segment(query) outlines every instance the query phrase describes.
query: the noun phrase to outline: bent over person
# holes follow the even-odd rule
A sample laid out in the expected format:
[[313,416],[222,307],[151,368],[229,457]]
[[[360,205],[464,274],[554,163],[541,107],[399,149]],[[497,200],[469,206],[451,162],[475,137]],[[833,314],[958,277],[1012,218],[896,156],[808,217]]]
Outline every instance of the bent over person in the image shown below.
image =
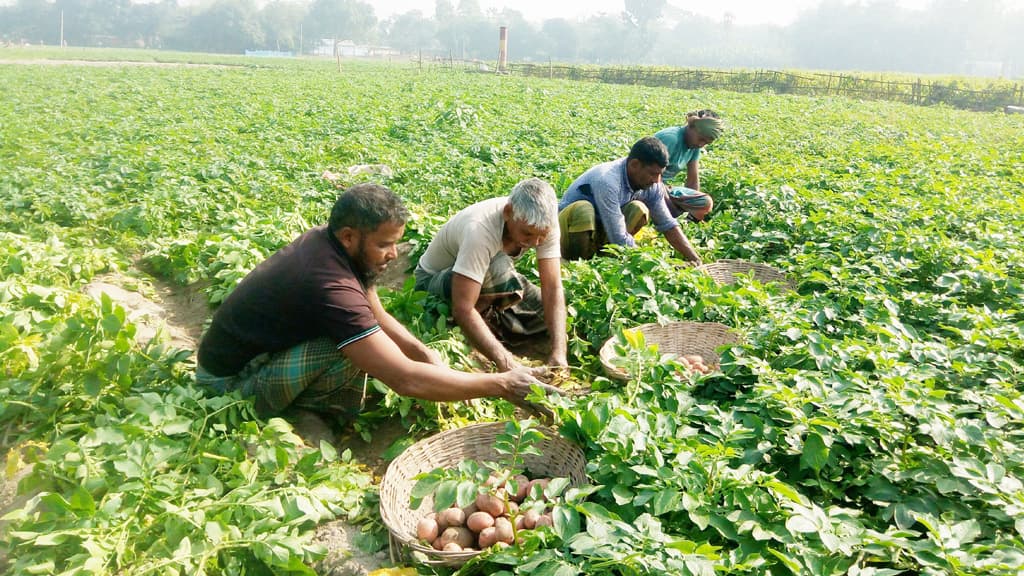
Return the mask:
[[559,219],[562,253],[566,259],[591,259],[607,243],[634,247],[634,235],[651,220],[655,227],[686,260],[699,264],[701,260],[676,221],[669,212],[663,197],[661,176],[668,162],[668,153],[663,143],[652,135],[635,142],[627,157],[597,165],[585,172],[570,185],[559,203]]
[[[566,308],[560,273],[559,234],[555,192],[549,184],[536,178],[520,181],[508,196],[481,201],[460,211],[441,227],[421,258],[415,272],[417,289],[428,291],[452,303],[453,317],[473,346],[503,371],[519,367],[516,357],[500,343],[491,329],[522,335],[533,335],[548,331],[551,348],[548,363],[554,366],[567,366]],[[540,289],[515,270],[514,259],[536,246]]]
[[704,147],[718,139],[723,131],[723,122],[713,110],[704,109],[686,113],[686,124],[682,126],[674,126],[660,130],[655,135],[666,147],[670,157],[663,176],[663,181],[672,181],[681,170],[686,172],[684,186],[673,186],[666,183],[664,189],[666,205],[673,217],[677,218],[685,212],[690,220],[700,223],[711,211],[714,205],[711,196],[700,191],[699,160]]
[[436,401],[453,401],[488,396],[502,397],[522,405],[531,385],[539,385],[547,391],[556,390],[539,382],[527,368],[501,374],[470,374],[449,369],[438,354],[419,341],[382,307],[373,280],[397,254],[396,243],[401,239],[408,214],[397,195],[384,186],[362,183],[343,192],[333,207],[328,224],[307,231],[252,270],[222,304],[202,340],[198,352],[197,382],[221,393],[239,390],[246,396],[254,396],[257,409],[263,415],[276,414],[291,406],[337,417],[354,417],[366,401],[365,374],[370,374],[401,395]]

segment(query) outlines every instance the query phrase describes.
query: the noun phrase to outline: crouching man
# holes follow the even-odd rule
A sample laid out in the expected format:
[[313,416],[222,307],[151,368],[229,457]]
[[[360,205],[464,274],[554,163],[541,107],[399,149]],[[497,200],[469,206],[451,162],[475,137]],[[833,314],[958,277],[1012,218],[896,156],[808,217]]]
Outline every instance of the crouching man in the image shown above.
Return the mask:
[[[550,354],[547,361],[550,366],[567,366],[566,306],[560,274],[560,247],[556,197],[552,187],[541,179],[532,178],[519,182],[508,196],[481,201],[460,211],[442,226],[419,261],[415,274],[417,289],[428,291],[450,302],[454,319],[466,335],[472,346],[493,362],[501,372],[520,368],[516,358],[495,336],[495,332],[527,336],[548,332],[550,340]],[[514,260],[536,246],[540,289],[515,270]]]
[[217,310],[198,350],[197,382],[221,393],[240,390],[244,396],[254,396],[257,410],[264,415],[279,414],[287,408],[305,409],[337,418],[352,418],[366,403],[365,374],[372,375],[399,394],[434,401],[455,401],[488,396],[501,397],[522,405],[532,384],[554,392],[534,378],[534,371],[525,368],[497,374],[464,373],[448,368],[438,354],[418,340],[381,306],[373,281],[397,255],[396,245],[402,237],[408,214],[399,197],[384,186],[362,183],[343,192],[334,205],[327,225],[310,229],[252,270]]

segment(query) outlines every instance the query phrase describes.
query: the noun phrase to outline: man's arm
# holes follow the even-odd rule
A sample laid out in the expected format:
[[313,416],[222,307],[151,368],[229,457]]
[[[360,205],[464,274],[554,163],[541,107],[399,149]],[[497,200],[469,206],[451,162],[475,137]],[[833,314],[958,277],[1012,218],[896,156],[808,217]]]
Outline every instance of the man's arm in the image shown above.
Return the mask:
[[357,368],[378,379],[398,394],[433,401],[455,401],[488,396],[501,397],[518,404],[522,403],[532,385],[539,385],[548,393],[558,393],[557,389],[539,382],[534,376],[536,370],[521,367],[512,371],[500,373],[466,373],[443,367],[411,360],[398,347],[385,332],[379,331],[343,347],[342,352]]
[[699,160],[691,160],[687,165],[687,172],[685,186],[693,190],[699,191],[700,182],[699,175]]
[[598,219],[604,228],[608,242],[614,244],[632,247],[636,245],[634,239],[627,231],[625,220],[620,202],[618,189],[603,179],[596,179],[590,183]]
[[413,335],[396,319],[387,312],[380,301],[376,289],[371,287],[367,292],[367,299],[374,315],[384,332],[409,359],[441,366],[447,366],[440,355],[434,350],[429,348]]
[[538,260],[538,270],[540,278],[543,307],[546,325],[550,336],[551,352],[548,361],[548,365],[561,366],[567,366],[566,306],[564,292],[560,275],[560,258],[545,258]]
[[670,244],[678,252],[687,260],[697,265],[702,264],[702,260],[690,243],[688,239],[679,226],[676,226],[664,232],[665,237]]
[[458,273],[452,273],[452,291],[451,298],[453,310],[453,318],[466,335],[472,347],[479,351],[495,363],[500,371],[507,371],[519,366],[514,355],[505,348],[494,336],[476,307],[478,299],[480,298],[481,284],[469,278]]

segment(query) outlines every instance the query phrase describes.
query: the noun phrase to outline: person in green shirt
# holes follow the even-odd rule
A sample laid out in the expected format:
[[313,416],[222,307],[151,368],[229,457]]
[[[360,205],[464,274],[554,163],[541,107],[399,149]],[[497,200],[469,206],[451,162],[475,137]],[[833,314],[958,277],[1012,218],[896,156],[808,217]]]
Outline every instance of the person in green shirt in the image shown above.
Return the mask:
[[666,128],[656,133],[655,137],[664,143],[669,153],[669,163],[663,175],[663,183],[672,180],[680,171],[686,170],[685,186],[663,185],[664,199],[672,216],[677,218],[685,212],[690,220],[699,221],[704,219],[713,207],[713,199],[707,194],[700,191],[699,160],[703,147],[717,139],[723,131],[723,123],[718,114],[711,110],[704,109],[687,113],[685,125]]

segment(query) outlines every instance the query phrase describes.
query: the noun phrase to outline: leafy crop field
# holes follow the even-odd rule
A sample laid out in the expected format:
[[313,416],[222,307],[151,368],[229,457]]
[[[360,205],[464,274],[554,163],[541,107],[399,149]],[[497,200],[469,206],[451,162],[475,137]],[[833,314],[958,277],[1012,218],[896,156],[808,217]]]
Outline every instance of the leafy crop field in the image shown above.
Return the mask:
[[[814,575],[1019,574],[1024,566],[1024,159],[1023,118],[875,102],[600,85],[382,66],[296,63],[226,68],[169,68],[0,65],[0,424],[9,474],[34,466],[22,487],[36,495],[4,517],[0,534],[10,574],[303,574],[324,551],[310,542],[314,525],[341,515],[367,527],[367,546],[383,546],[372,477],[335,450],[308,451],[283,420],[258,420],[249,402],[233,397],[207,397],[191,383],[191,356],[157,342],[140,348],[122,308],[81,294],[83,284],[110,270],[135,275],[144,291],[152,280],[204,286],[212,303],[219,302],[250,268],[307,227],[324,221],[338,191],[319,175],[363,163],[388,163],[395,175],[385,180],[416,213],[406,235],[420,250],[446,217],[472,201],[504,194],[524,176],[548,178],[559,192],[590,165],[623,155],[637,138],[679,121],[685,111],[709,106],[723,113],[730,129],[701,162],[703,187],[717,197],[712,221],[685,229],[705,259],[739,258],[766,262],[786,271],[799,285],[795,294],[746,282],[723,288],[674,259],[666,242],[652,234],[635,250],[564,267],[574,377],[594,386],[591,395],[557,400],[564,433],[584,446],[595,491],[559,517],[547,537],[470,564],[464,574],[810,574]],[[632,379],[622,386],[602,378],[595,349],[622,328],[659,320],[722,321],[743,335],[743,343],[725,351],[720,375],[683,380],[648,349],[631,354]],[[437,407],[393,396],[361,425],[372,434],[372,417],[396,416],[419,432],[512,414],[501,401]],[[461,366],[466,360],[464,343],[439,323],[435,303],[407,287],[385,295],[392,311]]]

